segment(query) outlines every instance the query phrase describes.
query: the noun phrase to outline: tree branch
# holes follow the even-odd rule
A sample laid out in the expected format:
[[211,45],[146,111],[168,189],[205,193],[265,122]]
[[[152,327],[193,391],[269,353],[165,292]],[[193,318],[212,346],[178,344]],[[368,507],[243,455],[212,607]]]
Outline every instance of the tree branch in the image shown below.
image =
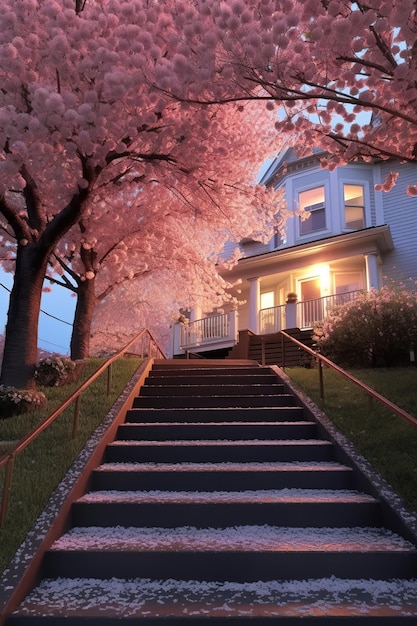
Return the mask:
[[[341,136],[334,133],[329,133],[324,135],[333,140],[346,149],[348,144],[355,144],[359,146],[362,146],[373,152],[372,156],[376,157],[381,156],[388,158],[400,159],[405,162],[415,163],[417,159],[417,155],[411,157],[407,157],[402,153],[398,154],[357,138]],[[369,151],[358,154],[358,156],[370,156]]]
[[23,164],[20,171],[22,176],[26,183],[26,184],[23,190],[27,211],[29,223],[30,227],[39,231],[43,229],[46,219],[46,218],[38,188],[36,182],[28,170],[25,164]]
[[[371,24],[369,28],[374,37],[377,46],[380,51],[386,60],[389,62],[394,70],[397,66],[394,56],[393,56],[389,47],[382,38],[380,34],[376,31],[375,27]],[[356,4],[358,8],[362,13],[366,13],[370,8],[364,6],[360,1],[357,1]]]
[[26,221],[20,217],[14,209],[9,205],[4,196],[0,196],[0,213],[3,215],[7,222],[12,228],[17,241],[24,239],[30,240],[30,230]]
[[46,251],[52,251],[59,239],[76,223],[82,218],[84,210],[90,197],[92,189],[101,171],[98,167],[94,168],[90,165],[86,157],[80,156],[83,178],[88,182],[87,187],[79,188],[68,203],[46,226],[40,239],[40,243]]
[[119,287],[123,283],[145,275],[151,272],[153,270],[147,269],[149,270],[139,271],[133,274],[133,276],[126,276],[116,283],[110,285],[100,294],[96,298],[97,301],[100,302],[106,298],[113,290]]
[[66,273],[70,275],[73,280],[78,284],[79,282],[79,277],[77,274],[62,258],[54,252],[53,256],[58,263]]

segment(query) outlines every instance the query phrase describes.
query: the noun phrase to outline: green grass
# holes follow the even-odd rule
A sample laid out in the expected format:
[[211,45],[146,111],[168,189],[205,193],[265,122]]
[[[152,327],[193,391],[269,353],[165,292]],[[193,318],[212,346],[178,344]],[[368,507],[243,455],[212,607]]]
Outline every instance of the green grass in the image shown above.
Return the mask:
[[[102,421],[142,361],[137,358],[123,358],[115,362],[112,367],[112,391],[107,397],[107,371],[100,375],[82,395],[78,432],[75,439],[71,438],[74,410],[74,404],[70,405],[49,427],[16,458],[7,517],[4,527],[0,531],[0,572],[6,566],[39,515],[53,492],[90,436]],[[56,409],[90,376],[104,363],[104,359],[90,359],[86,364],[78,381],[62,387],[48,388],[40,388],[48,398],[48,405],[45,410],[14,417],[0,421],[0,455],[2,455]],[[0,471],[0,494],[3,490],[4,478],[3,467]]]
[[[327,415],[338,428],[355,446],[356,450],[364,456],[385,478],[396,492],[401,495],[413,510],[417,512],[417,427],[406,422],[376,400],[370,402],[367,395],[355,385],[333,370],[325,368],[323,372],[324,376],[324,403],[319,396],[319,375],[317,369],[287,368],[286,373]],[[413,416],[417,418],[417,367],[404,368],[347,370],[351,374],[371,387]]]

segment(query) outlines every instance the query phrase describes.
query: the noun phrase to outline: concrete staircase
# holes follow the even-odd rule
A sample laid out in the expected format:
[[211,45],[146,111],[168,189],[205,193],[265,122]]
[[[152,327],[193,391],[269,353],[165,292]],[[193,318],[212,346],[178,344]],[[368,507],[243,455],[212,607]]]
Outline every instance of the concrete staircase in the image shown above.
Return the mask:
[[417,552],[414,544],[385,524],[386,516],[380,501],[362,489],[363,482],[355,469],[341,462],[343,454],[270,369],[224,362],[221,366],[207,361],[170,362],[155,365],[114,441],[108,446],[105,458],[92,476],[91,490],[72,505],[72,526],[45,555],[39,584],[6,622],[7,626],[67,625],[131,623],[158,626],[220,626],[231,620],[238,626],[261,624],[299,625],[374,625],[405,626],[417,623]]

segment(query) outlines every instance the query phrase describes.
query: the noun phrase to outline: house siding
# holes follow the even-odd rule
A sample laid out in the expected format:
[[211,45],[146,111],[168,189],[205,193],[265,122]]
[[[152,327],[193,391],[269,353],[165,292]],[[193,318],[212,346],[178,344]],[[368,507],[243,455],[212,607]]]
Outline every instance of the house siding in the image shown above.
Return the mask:
[[385,223],[389,225],[394,243],[395,249],[386,255],[383,268],[384,282],[402,282],[414,288],[417,280],[417,197],[411,197],[406,194],[406,187],[410,184],[417,184],[416,167],[410,164],[394,164],[388,162],[381,164],[381,177],[383,181],[390,171],[398,171],[399,175],[396,186],[390,192],[375,192],[382,195],[383,210]]
[[[260,312],[256,289],[250,289],[256,279],[260,294],[273,292],[275,306],[282,305],[289,291],[297,292],[301,312],[306,302],[315,302],[343,291],[353,291],[383,284],[404,284],[415,291],[417,286],[417,197],[407,196],[406,189],[409,184],[417,184],[417,168],[415,164],[400,164],[393,161],[369,163],[352,163],[329,171],[320,167],[316,158],[302,159],[295,164],[290,151],[287,170],[280,166],[282,159],[277,161],[278,169],[270,167],[263,183],[269,186],[285,187],[285,194],[289,209],[296,212],[299,192],[325,185],[326,229],[300,236],[299,217],[295,214],[287,220],[286,239],[276,249],[274,238],[267,245],[247,239],[239,243],[243,257],[232,270],[232,282],[241,281],[234,294],[241,303],[238,309],[238,330],[246,330]],[[345,228],[344,184],[360,184],[364,186],[365,222],[364,228],[350,229]],[[383,183],[390,171],[400,172],[396,185],[390,192],[376,191],[375,185]],[[238,244],[229,243],[225,246],[224,256],[229,256]],[[259,325],[260,332],[271,332],[266,326]],[[300,326],[306,319],[300,317],[296,321]],[[231,307],[226,306],[224,311],[229,312]],[[286,317],[281,323],[288,324]]]

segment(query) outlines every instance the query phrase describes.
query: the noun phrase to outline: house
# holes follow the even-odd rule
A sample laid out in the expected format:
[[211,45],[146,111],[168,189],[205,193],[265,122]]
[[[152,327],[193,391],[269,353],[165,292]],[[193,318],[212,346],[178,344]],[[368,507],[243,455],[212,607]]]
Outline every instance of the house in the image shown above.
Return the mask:
[[[290,328],[306,329],[324,318],[328,308],[353,298],[362,290],[382,287],[387,281],[402,282],[415,286],[417,279],[417,198],[406,195],[406,186],[416,182],[416,167],[412,164],[389,161],[356,162],[330,170],[320,167],[320,151],[299,159],[291,147],[272,162],[262,179],[263,184],[277,188],[284,187],[287,205],[295,214],[287,220],[285,235],[276,234],[267,245],[247,239],[239,243],[243,258],[226,275],[232,281],[240,280],[239,298],[245,301],[237,311],[227,311],[221,314],[192,312],[188,324],[175,326],[173,356],[182,356],[189,350],[211,356],[222,350],[228,350],[238,341],[239,333],[248,330],[255,335],[266,335]],[[382,184],[391,171],[399,172],[397,184],[390,192],[376,191],[374,186]],[[307,211],[302,219],[298,209]]]

